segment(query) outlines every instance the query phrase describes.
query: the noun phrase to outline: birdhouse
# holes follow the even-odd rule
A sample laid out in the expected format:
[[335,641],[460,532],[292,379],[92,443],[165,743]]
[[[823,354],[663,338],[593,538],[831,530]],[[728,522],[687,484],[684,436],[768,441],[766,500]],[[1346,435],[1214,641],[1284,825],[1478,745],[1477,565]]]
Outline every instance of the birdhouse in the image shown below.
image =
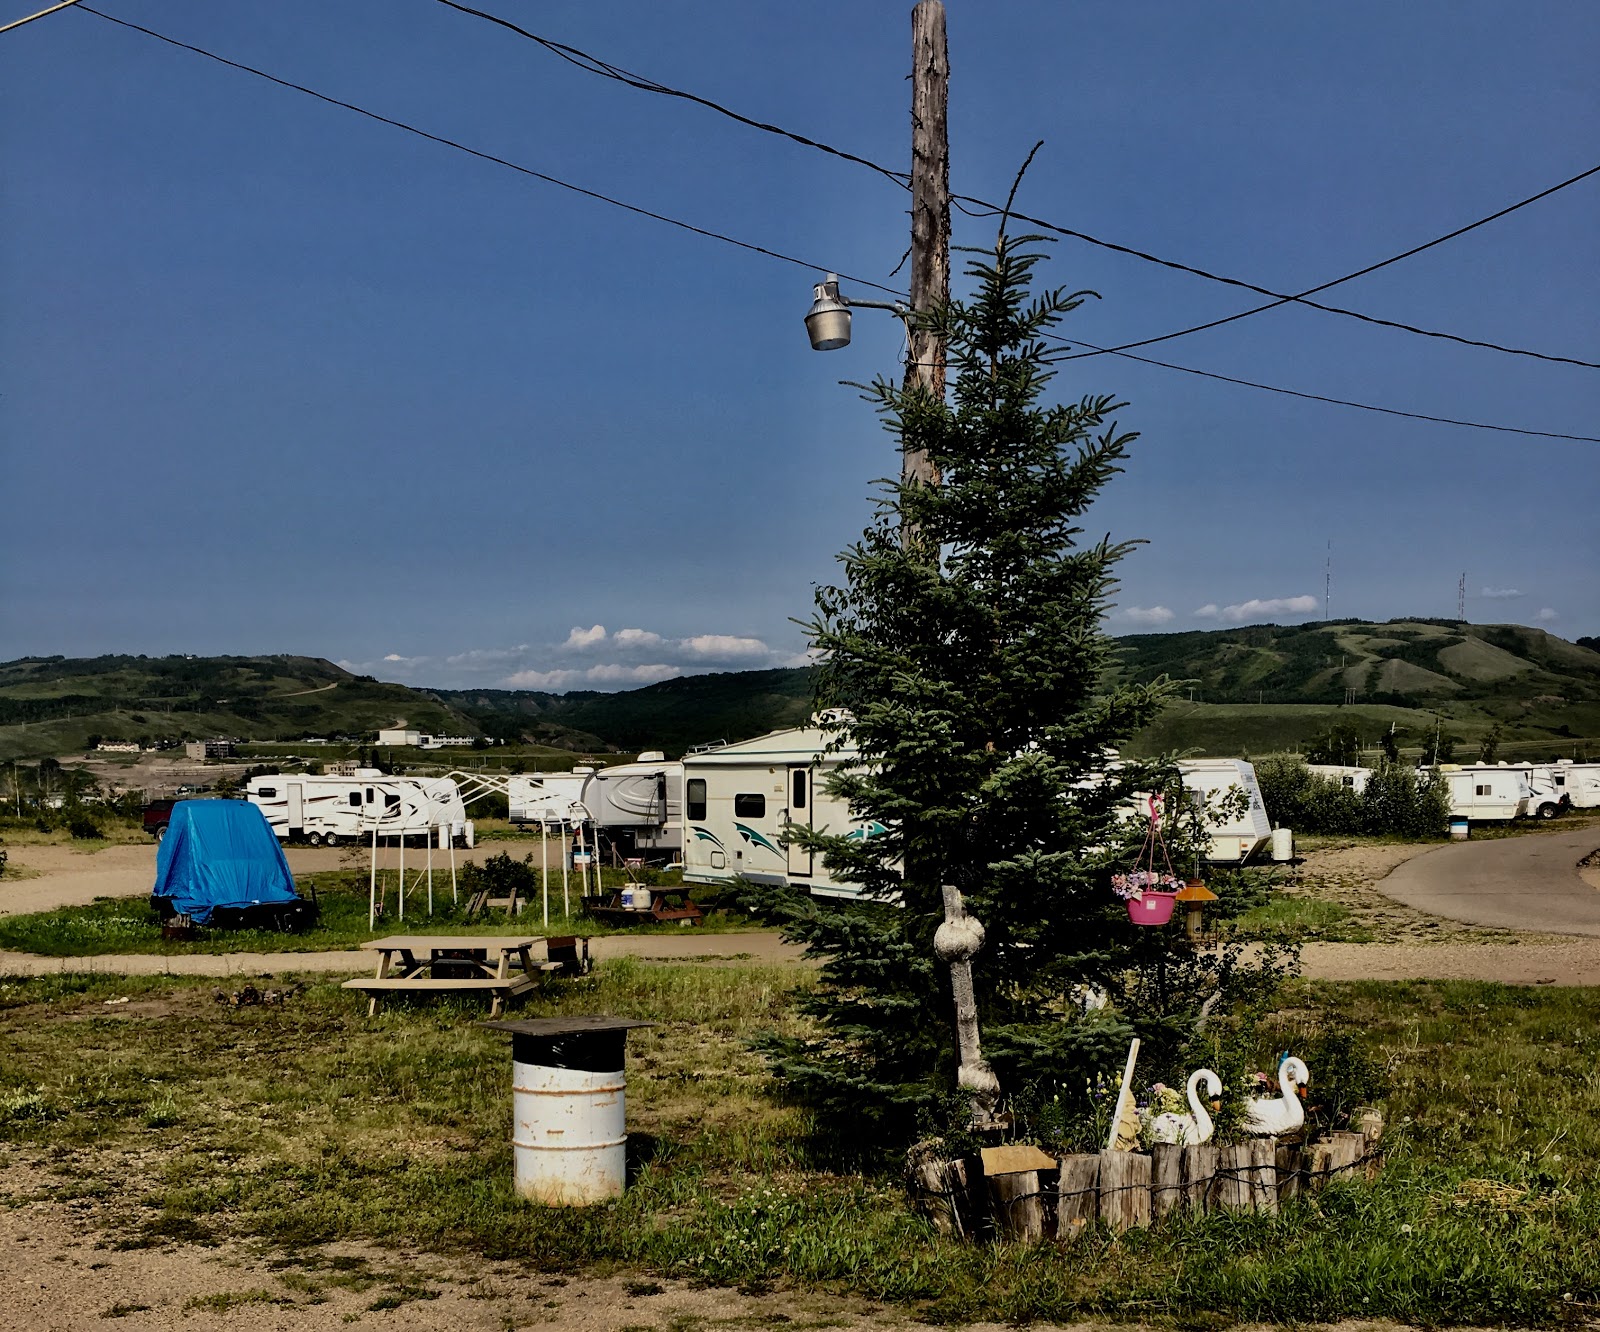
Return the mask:
[[1189,940],[1197,942],[1203,937],[1203,903],[1218,901],[1217,896],[1196,879],[1191,879],[1175,895],[1175,902],[1183,904],[1186,913],[1185,932]]

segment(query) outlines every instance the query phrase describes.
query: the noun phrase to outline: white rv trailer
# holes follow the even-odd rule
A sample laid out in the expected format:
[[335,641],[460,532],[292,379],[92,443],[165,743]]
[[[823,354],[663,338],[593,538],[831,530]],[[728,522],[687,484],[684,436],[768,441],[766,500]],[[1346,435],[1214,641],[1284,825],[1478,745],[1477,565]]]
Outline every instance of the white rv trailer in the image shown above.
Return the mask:
[[1590,763],[1579,763],[1569,759],[1561,759],[1550,766],[1556,786],[1568,797],[1572,808],[1583,809],[1600,807],[1600,764]]
[[592,766],[579,766],[569,772],[514,774],[505,779],[509,810],[508,817],[515,823],[559,823],[565,820],[572,804],[581,801],[585,785],[597,770]]
[[1563,782],[1558,781],[1554,765],[1500,761],[1495,764],[1484,763],[1459,765],[1463,771],[1475,773],[1519,772],[1527,786],[1527,802],[1523,812],[1526,816],[1547,819],[1555,818],[1570,805]]
[[580,798],[600,833],[622,856],[652,858],[679,855],[683,846],[683,798],[684,764],[667,761],[660,751],[642,752],[636,762],[598,769],[589,776]]
[[259,807],[278,839],[332,846],[371,836],[376,822],[379,837],[431,837],[442,827],[457,843],[472,846],[473,835],[456,782],[445,778],[400,778],[385,775],[373,769],[360,769],[352,776],[276,774],[253,777],[247,785],[247,799]]
[[1450,764],[1438,766],[1435,771],[1448,782],[1450,817],[1477,821],[1511,821],[1527,813],[1530,793],[1527,780],[1520,769],[1483,766],[1466,767]]
[[846,804],[828,795],[824,788],[832,772],[855,761],[855,750],[824,753],[834,733],[813,726],[777,731],[751,740],[686,755],[683,761],[683,881],[694,884],[724,884],[740,876],[756,884],[804,886],[814,895],[853,898],[861,895],[858,886],[833,882],[819,856],[782,840],[792,823],[827,832],[863,837],[884,831],[882,825],[854,822]]
[[1364,767],[1349,765],[1317,764],[1308,764],[1307,769],[1311,774],[1351,790],[1358,795],[1364,792],[1372,770]]
[[[1185,792],[1201,794],[1207,801],[1209,842],[1203,858],[1212,863],[1243,863],[1272,835],[1272,828],[1252,764],[1242,759],[1207,759],[1179,760],[1176,765]],[[1232,792],[1236,788],[1244,792],[1248,803],[1242,813],[1223,812],[1218,809],[1219,798]]]

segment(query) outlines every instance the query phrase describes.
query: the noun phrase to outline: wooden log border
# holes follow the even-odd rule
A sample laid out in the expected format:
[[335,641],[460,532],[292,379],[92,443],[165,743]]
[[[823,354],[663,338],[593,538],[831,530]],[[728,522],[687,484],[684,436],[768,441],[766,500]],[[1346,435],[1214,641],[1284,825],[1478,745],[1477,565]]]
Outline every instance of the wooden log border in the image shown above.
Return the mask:
[[1158,1145],[1148,1154],[1112,1150],[1061,1157],[1058,1170],[1017,1172],[984,1178],[977,1158],[952,1163],[922,1158],[908,1164],[907,1183],[915,1209],[946,1235],[1027,1243],[1046,1238],[1073,1239],[1100,1221],[1115,1233],[1144,1227],[1179,1212],[1205,1213],[1214,1210],[1277,1214],[1285,1202],[1317,1192],[1331,1184],[1374,1179],[1383,1164],[1381,1141],[1369,1132],[1337,1132],[1311,1143],[1267,1137],[1238,1143],[1183,1146]]

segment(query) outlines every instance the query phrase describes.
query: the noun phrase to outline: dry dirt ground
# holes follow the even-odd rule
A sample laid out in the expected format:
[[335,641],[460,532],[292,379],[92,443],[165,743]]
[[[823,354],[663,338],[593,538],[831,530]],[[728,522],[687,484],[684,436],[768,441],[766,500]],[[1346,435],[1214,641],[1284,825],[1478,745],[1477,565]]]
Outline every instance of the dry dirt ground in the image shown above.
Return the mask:
[[[175,1244],[121,1249],[119,1233],[89,1200],[63,1200],[60,1177],[35,1164],[0,1160],[0,1332],[309,1332],[342,1332],[349,1328],[402,1332],[518,1332],[522,1329],[556,1329],[573,1332],[743,1332],[758,1329],[878,1332],[919,1327],[907,1312],[825,1292],[779,1290],[756,1295],[637,1275],[557,1275],[520,1263],[341,1244],[286,1253],[256,1246]],[[1351,1321],[1335,1325],[1300,1324],[1304,1332],[1399,1332],[1401,1324]],[[1070,1324],[1074,1332],[1144,1332],[1146,1324]],[[1000,1324],[966,1324],[967,1332],[1007,1332]],[[1273,1332],[1263,1325],[1239,1325],[1251,1332]],[[1042,1332],[1062,1325],[1033,1324]]]

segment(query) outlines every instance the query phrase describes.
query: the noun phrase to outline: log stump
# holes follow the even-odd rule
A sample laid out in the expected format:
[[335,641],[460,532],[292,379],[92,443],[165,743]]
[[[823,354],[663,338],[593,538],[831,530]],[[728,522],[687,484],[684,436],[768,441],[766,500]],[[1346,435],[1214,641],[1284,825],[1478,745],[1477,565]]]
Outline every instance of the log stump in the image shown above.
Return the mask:
[[1073,1238],[1087,1229],[1097,1215],[1098,1205],[1100,1158],[1099,1154],[1077,1154],[1063,1157],[1060,1163],[1056,1232],[1059,1238]]
[[1103,1151],[1099,1157],[1099,1216],[1114,1231],[1120,1233],[1129,1229],[1149,1226],[1150,1217],[1151,1158],[1145,1154],[1117,1151]]
[[1153,1219],[1158,1220],[1185,1205],[1186,1195],[1183,1180],[1184,1149],[1181,1145],[1160,1143],[1153,1146],[1151,1154],[1151,1214]]
[[1213,1204],[1220,1149],[1211,1143],[1183,1147],[1183,1176],[1187,1206],[1190,1211],[1201,1214],[1210,1210]]
[[1290,1201],[1300,1196],[1302,1190],[1304,1150],[1300,1143],[1279,1141],[1275,1154],[1277,1194],[1280,1204]]
[[1272,1137],[1254,1139],[1249,1145],[1250,1151],[1249,1192],[1250,1210],[1266,1214],[1277,1215],[1279,1208],[1276,1162],[1277,1139]]

